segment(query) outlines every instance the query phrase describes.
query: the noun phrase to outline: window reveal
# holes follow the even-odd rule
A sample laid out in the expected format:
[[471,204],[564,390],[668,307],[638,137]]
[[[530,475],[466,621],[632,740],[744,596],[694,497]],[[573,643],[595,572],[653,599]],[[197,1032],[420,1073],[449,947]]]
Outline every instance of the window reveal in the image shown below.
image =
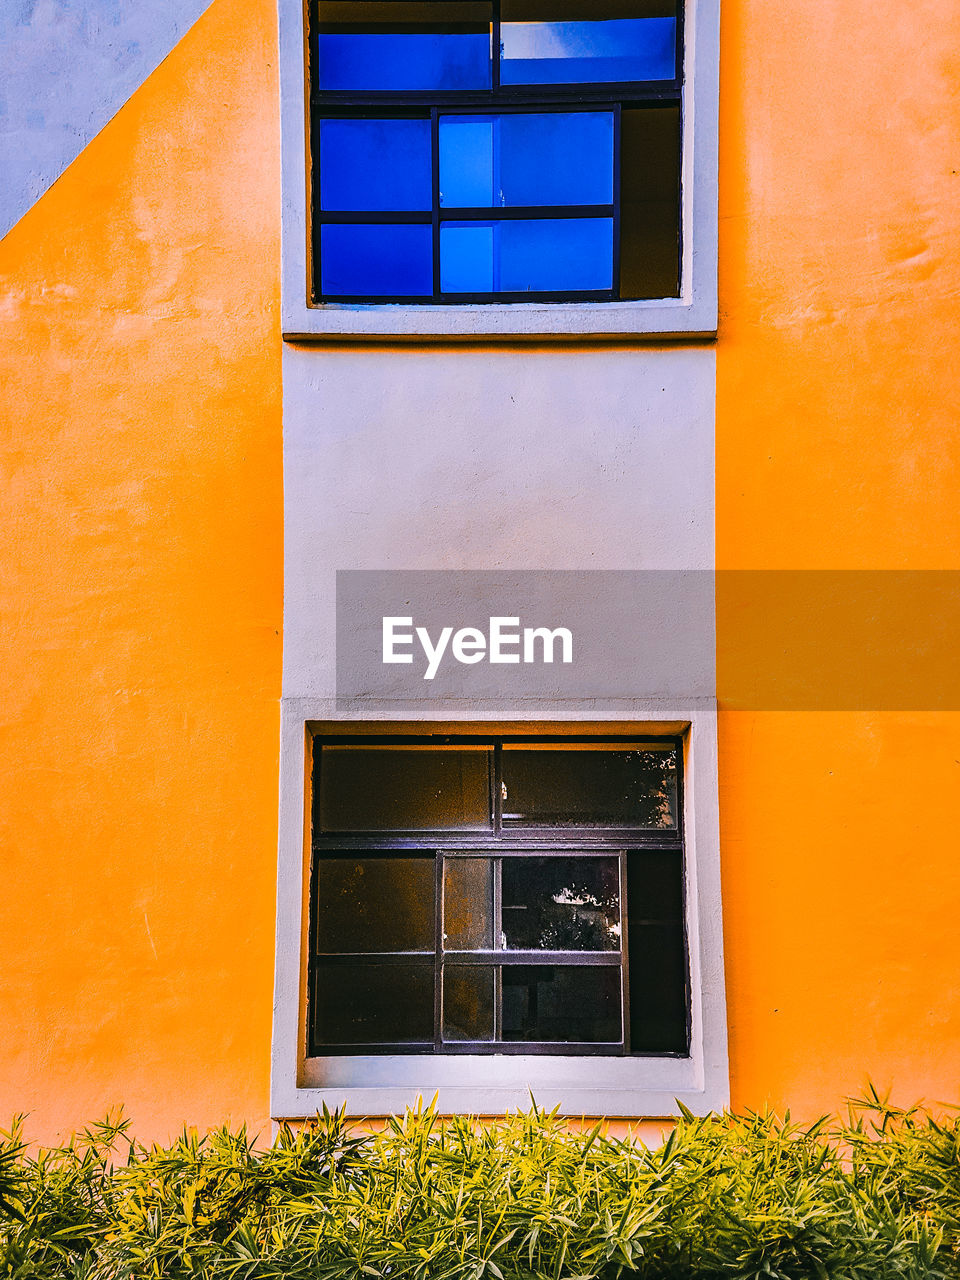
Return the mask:
[[457,302],[552,299],[608,301],[679,296],[681,61],[677,0],[595,0],[591,3],[495,0],[491,3],[407,2],[403,0],[313,0],[311,41],[315,300]]
[[385,1053],[634,1053],[684,1056],[688,1050],[688,1002],[677,741],[461,740],[337,740],[314,744],[309,1055]]

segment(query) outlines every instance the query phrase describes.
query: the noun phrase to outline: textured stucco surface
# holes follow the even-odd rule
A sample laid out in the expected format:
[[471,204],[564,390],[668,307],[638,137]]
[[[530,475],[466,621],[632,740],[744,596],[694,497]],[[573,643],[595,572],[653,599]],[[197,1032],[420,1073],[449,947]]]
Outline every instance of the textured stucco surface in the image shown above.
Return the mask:
[[6,233],[56,179],[158,65],[209,4],[210,0],[51,0],[5,0],[0,7],[0,207],[0,238]]
[[[959,569],[960,388],[955,339],[960,314],[960,97],[960,12],[939,1],[845,0],[791,7],[788,22],[777,0],[723,0],[720,183],[720,331],[717,354],[717,568]],[[836,1107],[869,1077],[903,1102],[957,1100],[960,1051],[960,957],[957,813],[960,809],[960,716],[954,713],[751,713],[720,710],[721,825],[732,1093],[735,1105],[775,1104],[805,1116]],[[736,637],[720,631],[720,649]]]
[[266,1122],[272,981],[281,628],[281,509],[279,263],[275,17],[270,0],[253,0],[238,31],[232,0],[218,0],[159,69],[0,244],[0,466],[4,495],[0,620],[4,673],[0,698],[0,1119],[28,1111],[31,1136],[49,1138],[125,1102],[137,1131],[148,1137],[174,1134],[182,1123]]

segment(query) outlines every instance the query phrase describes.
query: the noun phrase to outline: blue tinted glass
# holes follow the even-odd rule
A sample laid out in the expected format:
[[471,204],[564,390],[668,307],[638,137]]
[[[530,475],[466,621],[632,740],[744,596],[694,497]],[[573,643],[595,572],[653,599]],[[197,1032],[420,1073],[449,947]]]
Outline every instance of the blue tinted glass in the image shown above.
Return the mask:
[[490,88],[491,82],[490,32],[468,33],[322,33],[318,35],[318,85],[321,90],[458,90]]
[[432,200],[431,151],[431,128],[429,120],[327,120],[320,123],[320,155],[321,209],[326,210],[401,210],[410,211],[431,209]]
[[494,225],[489,223],[446,223],[441,225],[440,240],[441,292],[488,293],[494,291]]
[[442,222],[440,232],[441,289],[445,292],[566,292],[612,289],[613,255],[613,219],[547,219],[480,222]]
[[441,205],[465,208],[474,207],[487,207],[500,202],[494,183],[494,138],[500,117],[479,116],[441,116],[439,122],[439,180]]
[[546,84],[651,80],[672,80],[675,75],[676,19],[668,17],[559,22],[505,22],[502,27],[501,84]]
[[612,204],[613,198],[613,112],[521,113],[478,116],[440,116],[439,129],[441,206],[461,207]]
[[321,227],[321,292],[324,297],[349,296],[420,296],[433,294],[431,225],[350,225],[328,224]]

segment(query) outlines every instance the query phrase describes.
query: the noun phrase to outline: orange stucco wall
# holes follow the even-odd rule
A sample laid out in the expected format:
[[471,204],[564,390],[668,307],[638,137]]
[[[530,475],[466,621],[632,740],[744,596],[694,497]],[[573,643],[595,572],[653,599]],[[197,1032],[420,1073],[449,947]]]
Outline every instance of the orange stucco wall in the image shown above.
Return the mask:
[[[960,103],[956,95],[960,15],[939,0],[911,4],[848,0],[785,8],[772,0],[722,0],[720,319],[717,402],[717,562],[719,568],[959,569],[960,379],[953,349],[960,291]],[[901,1099],[957,1099],[960,1094],[960,883],[957,830],[960,801],[960,716],[954,714],[725,712],[720,723],[721,838],[733,1103],[755,1105],[767,1099],[805,1114],[834,1107],[869,1076]]]
[[0,245],[0,366],[4,508],[0,612],[5,630],[0,721],[0,843],[4,857],[0,903],[0,1115],[29,1110],[31,1135],[48,1138],[124,1102],[143,1136],[164,1136],[184,1122],[206,1126],[230,1119],[266,1123],[272,979],[282,600],[282,527],[279,300],[279,162],[275,15],[272,0],[250,0],[239,23],[235,5],[218,0],[144,86]]
[[[32,1134],[49,1138],[123,1100],[143,1138],[228,1120],[267,1124],[273,936],[282,601],[279,279],[279,155],[274,1],[218,1],[111,123],[0,245],[0,378],[6,415],[0,447],[5,498],[0,609],[6,634],[0,714],[0,938],[0,1116],[28,1109]],[[956,568],[960,563],[958,377],[951,341],[960,293],[957,62],[960,18],[939,1],[836,0],[786,11],[776,0],[724,0],[721,114],[721,302],[717,402],[717,543],[720,568]],[[960,917],[955,831],[960,787],[960,715],[724,712],[721,716],[721,825],[733,1103],[790,1105],[801,1114],[835,1107],[868,1076],[904,1096],[959,1097],[960,995],[955,921]]]

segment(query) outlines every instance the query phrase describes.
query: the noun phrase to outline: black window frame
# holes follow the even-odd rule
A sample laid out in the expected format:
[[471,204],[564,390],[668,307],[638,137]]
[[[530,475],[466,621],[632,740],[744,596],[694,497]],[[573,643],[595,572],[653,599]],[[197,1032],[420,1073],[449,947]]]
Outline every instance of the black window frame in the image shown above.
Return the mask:
[[[440,91],[323,91],[318,86],[317,65],[318,3],[309,0],[307,23],[308,51],[310,182],[309,238],[311,247],[309,293],[310,305],[399,304],[425,307],[522,303],[612,303],[647,300],[621,296],[621,107],[677,107],[683,137],[684,0],[677,2],[675,73],[672,81],[579,83],[555,85],[502,86],[499,81],[499,57],[492,57],[492,87],[488,90]],[[613,204],[597,206],[547,206],[470,208],[440,207],[438,115],[533,111],[544,113],[610,110],[614,114]],[[556,219],[613,218],[613,286],[610,290],[443,293],[440,288],[440,218],[453,222],[543,218]],[[431,123],[432,171],[432,210],[413,213],[390,211],[321,211],[320,121],[325,118],[370,119],[429,118]],[[324,296],[321,289],[321,226],[332,225],[431,225],[433,295],[361,294]],[[677,164],[677,264],[683,261],[682,165]],[[500,49],[501,0],[492,0],[492,50]]]
[[[674,735],[638,734],[632,735],[408,734],[318,735],[314,740],[311,786],[311,845],[309,894],[307,1013],[307,1058],[431,1054],[439,1056],[490,1055],[595,1056],[689,1059],[691,1051],[691,985],[683,790],[683,737]],[[621,947],[619,951],[526,951],[497,949],[463,952],[444,949],[443,925],[443,874],[446,855],[480,858],[619,857]],[[490,832],[440,829],[328,833],[318,831],[315,817],[323,746],[338,747],[413,746],[490,747],[490,794],[494,802]],[[676,761],[677,810],[675,828],[630,827],[621,825],[545,826],[502,825],[502,750],[504,745],[576,749],[589,746],[636,747],[643,745],[674,748]],[[621,975],[622,1042],[502,1041],[454,1041],[442,1039],[442,968],[446,965],[616,967]],[[368,858],[410,855],[434,858],[434,946],[430,952],[322,952],[317,923],[317,859],[352,855]],[[684,1020],[683,1049],[635,1049],[631,1048],[629,930],[627,858],[644,851],[677,853],[680,874]],[[433,966],[434,1000],[432,1041],[335,1044],[317,1039],[314,1026],[315,987],[321,971],[357,963],[409,964],[414,957]]]

